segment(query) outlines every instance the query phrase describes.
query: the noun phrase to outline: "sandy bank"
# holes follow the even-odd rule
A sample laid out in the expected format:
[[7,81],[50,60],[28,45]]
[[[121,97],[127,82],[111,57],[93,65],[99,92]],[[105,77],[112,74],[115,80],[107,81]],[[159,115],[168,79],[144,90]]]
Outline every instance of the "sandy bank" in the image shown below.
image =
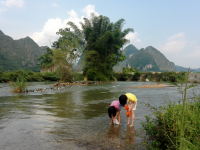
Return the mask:
[[173,87],[173,85],[161,84],[147,84],[147,85],[133,86],[129,88],[162,88],[169,87]]

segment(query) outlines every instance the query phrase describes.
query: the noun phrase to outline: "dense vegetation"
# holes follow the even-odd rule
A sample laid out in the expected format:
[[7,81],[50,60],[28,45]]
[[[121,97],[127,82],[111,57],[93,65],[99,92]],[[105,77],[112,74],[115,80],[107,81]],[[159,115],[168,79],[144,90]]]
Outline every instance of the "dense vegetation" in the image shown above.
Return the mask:
[[[48,72],[44,73],[29,71],[21,70],[17,70],[19,71],[9,72],[4,72],[0,71],[0,83],[4,83],[12,81],[13,82],[17,82],[18,79],[20,82],[23,77],[23,82],[33,82],[50,81],[60,81],[60,75],[56,72]],[[75,73],[77,74],[74,74],[73,79],[70,81],[83,81],[83,74],[79,73]]]
[[16,79],[21,79],[19,78],[23,77],[25,81],[30,82],[38,81],[36,82],[45,81],[57,81],[61,78],[54,72],[50,73],[44,73],[29,71],[21,70],[17,70],[19,71],[9,72],[4,72],[0,71],[0,82],[7,82],[11,81],[14,82],[18,80]]
[[84,22],[80,22],[82,28],[81,30],[72,22],[68,22],[67,24],[70,28],[61,29],[56,33],[61,36],[58,40],[53,43],[52,49],[48,49],[46,53],[39,58],[40,62],[39,66],[42,68],[54,66],[59,74],[62,81],[66,81],[70,80],[70,75],[76,73],[72,67],[80,56],[83,61],[83,66],[84,75],[91,81],[99,81],[114,80],[113,73],[113,68],[118,62],[123,61],[126,57],[122,54],[121,50],[122,46],[128,42],[128,41],[125,37],[129,32],[133,32],[133,29],[129,28],[124,30],[122,30],[125,20],[121,19],[114,23],[112,23],[108,17],[100,15],[101,16],[96,16],[92,13],[90,19],[84,17]]
[[114,76],[118,81],[146,81],[147,78],[149,81],[160,82],[176,82],[184,76],[185,76],[186,72],[182,72],[178,73],[174,72],[143,72],[140,71],[135,68],[123,68],[123,72],[121,73],[115,73]]
[[110,20],[108,17],[100,15],[101,16],[96,16],[92,13],[90,19],[86,18],[84,18],[84,22],[81,22],[82,30],[79,30],[75,24],[71,22],[67,23],[73,28],[74,31],[80,33],[82,31],[85,42],[85,47],[83,50],[83,56],[82,54],[83,61],[83,65],[84,65],[83,69],[89,81],[90,80],[103,80],[101,81],[110,80],[114,80],[113,77],[113,66],[117,64],[118,62],[122,61],[126,58],[122,53],[120,50],[124,44],[128,42],[128,40],[124,38],[129,32],[133,32],[133,29],[127,28],[129,29],[122,30],[125,20],[121,19],[114,23],[110,22]]
[[123,68],[123,72],[121,73],[114,73],[114,76],[117,81],[139,81],[140,77],[142,73],[135,68]]
[[[173,82],[177,82],[178,80],[179,79],[187,73],[185,72],[176,73],[174,72],[164,72],[160,73],[142,72],[139,71],[135,68],[123,68],[123,72],[121,73],[114,73],[113,76],[117,81],[140,81],[138,80],[145,81],[145,79],[148,79],[149,81],[162,82],[166,82],[168,81]],[[18,79],[16,78],[24,77],[25,81],[29,82],[52,81],[60,81],[61,78],[58,72],[48,72],[44,73],[29,71],[21,70],[17,70],[19,71],[9,72],[4,72],[0,71],[0,82],[16,81]],[[83,80],[83,75],[84,74],[80,73],[71,72],[71,76],[69,81],[74,81],[78,80],[79,81]]]
[[196,85],[190,84],[188,87],[188,78],[189,74],[185,75],[187,76],[183,76],[176,80],[180,82],[174,82],[173,85],[177,86],[179,91],[182,95],[182,99],[178,103],[174,102],[167,101],[165,106],[161,106],[158,108],[152,107],[148,104],[147,106],[150,107],[153,112],[152,115],[146,116],[146,121],[142,123],[143,129],[145,130],[144,143],[148,149],[163,150],[167,149],[168,150],[177,149],[184,150],[189,149],[196,150],[200,149],[200,125],[199,127],[200,121],[200,97],[199,93],[194,93],[193,98],[187,98],[187,90],[195,86]]

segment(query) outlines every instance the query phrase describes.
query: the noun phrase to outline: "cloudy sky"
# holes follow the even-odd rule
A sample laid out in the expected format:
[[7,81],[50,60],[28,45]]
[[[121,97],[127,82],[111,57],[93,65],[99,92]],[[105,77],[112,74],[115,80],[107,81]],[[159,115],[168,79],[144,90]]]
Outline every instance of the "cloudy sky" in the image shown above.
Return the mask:
[[134,46],[139,49],[144,48],[148,46],[152,46],[156,48],[168,58],[168,60],[173,62],[177,65],[185,67],[200,68],[200,8],[200,0],[168,0],[164,1],[158,0],[142,0],[144,1],[134,0],[90,0],[40,0],[0,0],[0,30],[5,34],[10,36],[14,39],[24,38],[27,36],[31,37],[39,46],[51,45],[51,43],[57,39],[56,32],[61,28],[65,28],[68,21],[74,21],[78,26],[83,17],[88,17],[92,11],[98,15],[108,16],[113,23],[122,18],[124,18],[126,22],[124,29],[129,28],[133,28],[135,33],[130,33],[127,37]]

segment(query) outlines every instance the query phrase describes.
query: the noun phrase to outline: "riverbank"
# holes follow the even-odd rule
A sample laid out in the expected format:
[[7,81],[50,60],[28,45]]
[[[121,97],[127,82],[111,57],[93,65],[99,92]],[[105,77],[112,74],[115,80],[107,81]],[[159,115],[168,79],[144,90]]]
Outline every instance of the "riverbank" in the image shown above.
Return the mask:
[[145,84],[147,85],[133,86],[129,87],[132,88],[160,88],[171,87],[175,87],[173,85],[163,84]]

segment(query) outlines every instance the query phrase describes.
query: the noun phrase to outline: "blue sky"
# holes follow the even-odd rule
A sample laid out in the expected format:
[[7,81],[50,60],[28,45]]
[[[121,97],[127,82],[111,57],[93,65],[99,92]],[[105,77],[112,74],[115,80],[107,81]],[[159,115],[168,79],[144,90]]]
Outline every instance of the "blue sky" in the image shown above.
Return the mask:
[[61,28],[65,28],[67,21],[72,21],[79,24],[83,17],[89,17],[90,12],[94,12],[98,15],[108,16],[113,23],[122,18],[124,18],[126,22],[123,28],[133,28],[135,33],[130,33],[127,37],[134,46],[139,49],[144,48],[148,46],[152,46],[156,48],[167,57],[168,60],[173,62],[177,65],[185,67],[200,68],[200,8],[200,0],[168,0],[164,1],[158,0],[142,0],[144,1],[127,0],[123,1],[119,0],[72,0],[37,0],[0,0],[0,28],[5,34],[10,36],[14,39],[24,38],[27,36],[31,37],[40,46],[48,45],[57,39],[56,32]]

